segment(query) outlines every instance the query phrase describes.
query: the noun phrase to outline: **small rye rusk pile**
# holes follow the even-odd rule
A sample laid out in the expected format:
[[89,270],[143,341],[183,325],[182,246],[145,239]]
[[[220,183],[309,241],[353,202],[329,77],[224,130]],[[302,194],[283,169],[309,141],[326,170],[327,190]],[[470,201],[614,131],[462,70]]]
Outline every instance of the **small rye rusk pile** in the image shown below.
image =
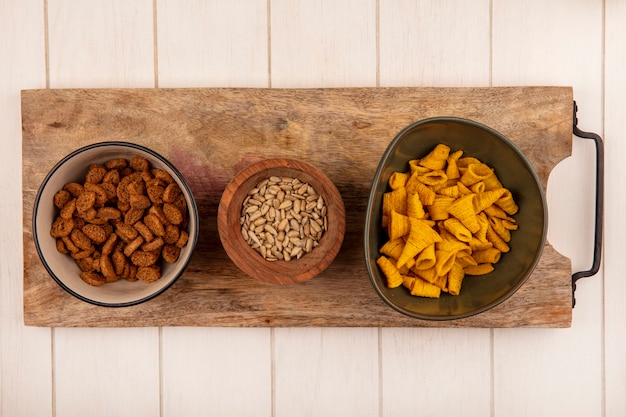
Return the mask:
[[177,262],[181,250],[188,242],[188,225],[187,202],[179,187],[168,172],[152,167],[147,159],[139,157],[128,160],[123,158],[113,159],[103,164],[90,164],[84,183],[68,183],[54,195],[54,204],[59,211],[49,233],[56,239],[57,250],[72,257],[80,269],[80,276],[88,284],[98,286],[119,280],[154,282],[161,277],[161,260],[170,263]]

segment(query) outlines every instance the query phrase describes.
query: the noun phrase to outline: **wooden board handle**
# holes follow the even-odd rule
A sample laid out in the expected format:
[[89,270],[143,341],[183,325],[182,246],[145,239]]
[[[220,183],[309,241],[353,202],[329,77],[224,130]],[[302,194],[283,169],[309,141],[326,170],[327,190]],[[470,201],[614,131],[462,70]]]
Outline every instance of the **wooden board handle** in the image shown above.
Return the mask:
[[575,294],[577,281],[582,278],[589,277],[596,275],[600,268],[602,249],[603,223],[604,199],[604,147],[602,138],[598,135],[594,133],[582,131],[578,127],[577,111],[578,107],[574,100],[573,109],[573,134],[578,137],[585,139],[590,139],[594,141],[596,149],[596,180],[595,185],[596,189],[595,200],[595,226],[593,252],[593,260],[591,269],[577,272],[572,275],[572,307],[575,307],[576,303]]

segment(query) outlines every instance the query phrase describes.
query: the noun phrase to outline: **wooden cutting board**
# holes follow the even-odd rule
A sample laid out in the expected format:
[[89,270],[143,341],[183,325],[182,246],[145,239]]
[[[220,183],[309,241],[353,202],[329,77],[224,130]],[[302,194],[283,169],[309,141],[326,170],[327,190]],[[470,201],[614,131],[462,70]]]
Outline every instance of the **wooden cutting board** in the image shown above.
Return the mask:
[[[572,314],[571,262],[547,244],[540,262],[527,282],[509,300],[486,312],[464,319],[443,322],[419,321],[396,312],[381,301],[370,284],[365,267],[362,235],[367,201],[373,175],[386,146],[401,129],[414,121],[435,116],[455,116],[471,119],[495,128],[514,142],[531,161],[545,189],[550,172],[559,161],[571,155],[573,91],[568,87],[506,87],[498,88],[355,88],[321,89],[107,89],[28,90],[22,92],[23,169],[24,319],[26,325],[61,327],[81,326],[116,327],[145,326],[259,326],[416,327],[570,327]],[[123,308],[98,307],[78,300],[61,289],[46,272],[36,253],[31,228],[33,202],[40,183],[55,163],[70,152],[89,143],[120,139],[144,145],[167,157],[186,177],[198,202],[201,220],[200,241],[187,271],[167,292],[144,304]],[[303,284],[276,286],[255,281],[237,269],[222,249],[217,233],[216,214],[221,193],[233,176],[248,164],[269,157],[295,157],[310,163],[324,171],[340,190],[347,210],[345,241],[336,259],[322,274]]]

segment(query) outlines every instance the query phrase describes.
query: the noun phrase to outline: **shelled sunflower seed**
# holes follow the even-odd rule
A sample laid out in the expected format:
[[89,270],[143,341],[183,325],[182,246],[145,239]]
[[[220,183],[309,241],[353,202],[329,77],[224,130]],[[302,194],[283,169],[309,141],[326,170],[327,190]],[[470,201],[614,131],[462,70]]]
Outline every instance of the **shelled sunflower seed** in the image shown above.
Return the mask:
[[250,246],[262,255],[267,261],[287,261],[300,258],[317,247],[324,233],[328,229],[327,209],[325,201],[310,184],[303,182],[297,178],[273,176],[263,180],[250,190],[244,200],[240,218],[241,232],[242,236]]

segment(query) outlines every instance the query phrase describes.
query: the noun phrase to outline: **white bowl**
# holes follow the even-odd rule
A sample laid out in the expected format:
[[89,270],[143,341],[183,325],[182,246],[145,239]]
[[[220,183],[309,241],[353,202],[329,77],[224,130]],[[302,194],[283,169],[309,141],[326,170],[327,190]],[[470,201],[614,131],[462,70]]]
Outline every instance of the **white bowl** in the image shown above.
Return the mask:
[[[125,142],[102,142],[83,147],[69,154],[54,166],[42,182],[35,199],[33,213],[33,238],[41,261],[53,279],[69,293],[84,301],[100,306],[119,307],[134,305],[147,301],[162,293],[180,277],[189,263],[197,242],[199,229],[197,205],[188,184],[178,170],[162,156],[147,148],[136,144]],[[123,279],[97,287],[85,283],[80,277],[80,270],[71,256],[58,252],[55,238],[51,237],[50,230],[52,223],[58,214],[58,210],[53,203],[53,197],[67,182],[83,182],[90,164],[102,164],[112,159],[123,158],[129,160],[135,156],[142,157],[148,160],[153,168],[158,168],[167,172],[173,177],[186,198],[189,218],[188,232],[189,240],[183,248],[177,261],[171,264],[162,261],[160,279],[148,284],[140,280],[132,282]]]

